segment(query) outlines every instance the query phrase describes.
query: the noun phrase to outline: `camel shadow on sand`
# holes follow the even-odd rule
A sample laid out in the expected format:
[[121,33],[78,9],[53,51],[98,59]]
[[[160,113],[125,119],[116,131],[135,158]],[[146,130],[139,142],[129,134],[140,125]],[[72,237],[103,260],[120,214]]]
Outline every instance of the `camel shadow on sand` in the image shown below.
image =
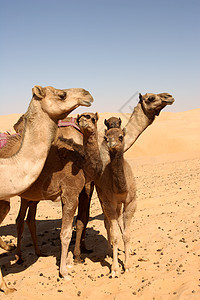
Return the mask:
[[[60,264],[60,260],[61,246],[60,239],[61,219],[47,219],[43,220],[36,220],[38,243],[39,247],[43,255],[47,257],[52,256],[56,258],[56,265],[59,266]],[[20,272],[25,270],[35,263],[39,258],[35,253],[31,237],[28,228],[25,223],[23,236],[22,241],[22,252],[23,264],[18,264],[15,260],[15,250],[9,252],[5,252],[0,255],[0,264],[2,267],[2,271],[4,276],[11,273],[12,274]],[[111,266],[105,259],[105,254],[107,247],[107,241],[105,237],[97,230],[90,226],[89,222],[86,232],[86,247],[90,250],[89,253],[82,253],[81,256],[84,261],[87,258],[94,262],[100,262],[102,266],[107,266],[110,271]],[[0,227],[0,234],[5,241],[11,241],[5,236],[9,236],[17,237],[17,232],[15,224],[11,224]],[[75,230],[73,230],[72,237],[69,248],[69,250],[73,253],[75,241]],[[98,219],[103,221],[103,214],[99,214],[93,218],[90,218],[90,220]],[[75,225],[75,217],[73,223]]]

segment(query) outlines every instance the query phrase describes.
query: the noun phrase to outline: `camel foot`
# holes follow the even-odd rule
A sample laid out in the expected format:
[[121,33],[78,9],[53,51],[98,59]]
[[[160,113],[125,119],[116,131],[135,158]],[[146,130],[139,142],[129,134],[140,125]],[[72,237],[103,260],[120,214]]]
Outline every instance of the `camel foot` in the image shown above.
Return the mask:
[[14,288],[9,288],[7,287],[5,291],[3,292],[7,295],[16,291],[18,291]]
[[114,271],[114,269],[111,273],[111,277],[114,278],[119,278],[119,271],[118,270]]
[[67,281],[71,281],[72,277],[68,275],[65,275],[63,278],[63,280]]
[[64,275],[60,274],[60,276],[63,280],[68,281],[69,281],[73,278],[68,274]]
[[24,263],[24,261],[21,256],[20,256],[16,254],[15,256],[16,262],[17,264],[22,265],[20,264]]
[[74,257],[74,264],[81,264],[85,262],[85,259],[82,259],[80,256],[76,257],[78,256]]
[[125,268],[125,273],[129,273],[133,272],[133,268],[129,267],[127,268]]

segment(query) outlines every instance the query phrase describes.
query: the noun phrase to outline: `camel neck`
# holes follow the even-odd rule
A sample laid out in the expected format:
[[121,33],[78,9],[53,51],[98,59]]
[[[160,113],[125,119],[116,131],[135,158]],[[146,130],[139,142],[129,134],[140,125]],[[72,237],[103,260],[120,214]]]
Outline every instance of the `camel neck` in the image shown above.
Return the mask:
[[[41,172],[53,140],[55,136],[57,128],[57,124],[52,120],[49,117],[41,108],[41,104],[36,100],[32,100],[30,104],[27,112],[24,118],[24,128],[22,137],[22,141],[19,149],[17,153],[10,157],[4,159],[0,159],[0,170],[1,174],[4,174],[4,183],[0,190],[0,199],[2,199],[6,196],[7,197],[11,197],[24,191],[35,181]],[[12,174],[12,179],[10,179],[10,174]]]
[[100,154],[98,143],[98,136],[97,132],[94,132],[90,134],[84,134],[83,137],[83,139],[84,155],[85,159],[84,169],[86,176],[86,178],[89,180],[94,180],[100,175],[102,168],[102,163],[101,159]]
[[124,170],[124,164],[123,149],[121,149],[121,151],[114,152],[110,152],[110,157],[111,163],[110,161],[112,174],[113,186],[113,190],[114,192],[119,194],[127,192],[127,187],[125,175]]
[[154,119],[154,117],[149,115],[146,113],[145,112],[144,108],[140,102],[139,102],[137,106],[135,107],[133,112],[126,126],[126,130],[125,143],[124,152],[128,150],[134,143],[143,131],[150,125],[151,125]]

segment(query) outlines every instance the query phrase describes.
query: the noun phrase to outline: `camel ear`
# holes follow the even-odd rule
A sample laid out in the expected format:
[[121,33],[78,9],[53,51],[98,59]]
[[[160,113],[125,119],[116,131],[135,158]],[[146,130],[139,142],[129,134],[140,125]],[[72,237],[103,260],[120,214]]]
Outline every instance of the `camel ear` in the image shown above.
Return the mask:
[[121,121],[122,123],[120,116],[119,118],[119,126],[121,126]]
[[95,114],[96,118],[97,121],[99,119],[99,115],[97,111]]
[[104,139],[107,143],[108,140],[107,135],[106,137],[107,131],[105,128],[105,132]]
[[122,131],[123,131],[123,136],[127,135],[126,134],[126,128],[124,127]]
[[45,97],[45,89],[40,86],[34,86],[34,88],[32,90],[33,98],[35,96],[39,99],[41,99]]
[[79,126],[79,122],[80,116],[78,113],[76,120],[76,121]]
[[139,93],[139,100],[142,101],[143,99],[142,100],[142,95],[143,94]]
[[104,123],[107,127],[108,125],[108,123],[106,119],[105,118]]

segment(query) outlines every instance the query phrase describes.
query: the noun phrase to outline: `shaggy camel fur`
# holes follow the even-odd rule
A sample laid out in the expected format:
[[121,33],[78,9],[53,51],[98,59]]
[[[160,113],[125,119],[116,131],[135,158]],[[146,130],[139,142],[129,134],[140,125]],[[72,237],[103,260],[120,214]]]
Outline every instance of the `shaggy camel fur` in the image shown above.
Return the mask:
[[136,189],[133,174],[130,166],[124,158],[124,143],[125,129],[123,130],[119,128],[111,128],[105,132],[105,139],[109,151],[110,161],[106,166],[101,175],[98,187],[96,185],[97,191],[104,215],[104,220],[108,238],[108,243],[113,246],[112,278],[119,275],[118,254],[118,242],[121,230],[125,251],[125,262],[124,267],[127,272],[130,268],[129,254],[130,246],[130,232],[129,232],[131,220],[136,209]]
[[106,125],[107,129],[114,128],[120,128],[121,126],[121,118],[114,117],[110,117],[107,121],[105,118],[104,123]]
[[[51,145],[56,135],[58,120],[64,118],[74,109],[81,105],[84,106],[90,106],[93,99],[89,92],[82,89],[77,89],[59,90],[52,87],[43,88],[39,86],[35,86],[33,89],[33,96],[25,116],[25,124],[22,138],[20,146],[16,154],[9,157],[5,155],[3,158],[0,158],[0,171],[1,175],[0,188],[0,221],[3,221],[9,210],[10,205],[9,198],[25,191],[37,178],[42,170]],[[12,292],[13,289],[8,288],[0,272],[0,289],[3,289],[7,293]]]
[[[69,279],[67,267],[67,259],[69,243],[71,238],[72,226],[73,217],[78,204],[78,199],[80,204],[83,198],[90,197],[91,189],[90,182],[88,185],[87,183],[89,179],[101,171],[100,163],[96,162],[97,166],[93,163],[93,165],[85,163],[87,159],[82,155],[70,147],[70,142],[67,146],[64,142],[65,138],[59,138],[58,134],[62,133],[66,134],[66,129],[69,127],[63,127],[62,131],[58,130],[56,138],[51,148],[42,172],[36,181],[21,196],[22,198],[20,210],[17,220],[18,241],[17,250],[17,256],[21,262],[21,240],[26,212],[29,206],[29,211],[27,220],[37,255],[41,254],[38,247],[35,222],[35,218],[37,203],[41,200],[50,200],[55,201],[61,199],[62,203],[62,210],[63,214],[62,218],[61,239],[62,248],[61,253],[60,273],[65,279]],[[98,114],[87,113],[80,116],[79,115],[78,122],[82,124],[84,129],[83,144],[88,145],[88,149],[92,145],[92,141],[97,130],[97,126]],[[76,239],[79,243],[75,245],[74,254],[78,261],[80,257],[80,238]],[[77,221],[77,228],[83,225],[81,213],[79,213]],[[95,161],[95,156],[98,154],[93,150],[93,158]],[[82,238],[82,243],[84,243],[84,238]],[[78,231],[82,233],[83,229]]]
[[[125,135],[125,143],[128,147],[132,146],[138,137],[153,121],[156,115],[168,104],[172,104],[174,100],[171,95],[164,93],[159,95],[151,94],[145,94],[144,96],[140,95],[140,100],[138,104],[135,108],[132,114],[126,127],[129,132]],[[78,212],[76,233],[77,235],[75,247],[74,254],[76,261],[80,261],[80,248],[78,248],[80,244],[80,237],[82,237],[82,249],[85,249],[84,242],[85,232],[86,228],[89,218],[89,212],[90,200],[92,196],[93,189],[93,185],[87,184],[84,189],[81,193],[79,197],[79,208]],[[110,160],[106,143],[100,138],[99,144],[101,148],[100,154],[104,165],[103,170]],[[108,127],[109,128],[113,126],[119,127],[121,124],[121,120],[113,117],[105,121]],[[75,129],[71,128],[71,136],[74,142],[68,140],[68,144],[72,144],[74,148],[76,143],[81,144],[81,142],[77,141],[74,134]],[[34,207],[33,208],[33,212],[28,215],[27,221],[29,226],[29,223],[34,223],[35,218]],[[102,176],[96,176],[95,181],[98,187],[98,179]],[[65,137],[69,137],[70,134],[65,134]],[[77,149],[75,150],[80,151],[80,145]],[[127,134],[129,136],[128,141],[126,138]],[[87,153],[87,147],[84,152]],[[35,243],[35,250],[37,247]],[[25,219],[23,217],[19,219]],[[88,158],[88,163],[90,160]]]

